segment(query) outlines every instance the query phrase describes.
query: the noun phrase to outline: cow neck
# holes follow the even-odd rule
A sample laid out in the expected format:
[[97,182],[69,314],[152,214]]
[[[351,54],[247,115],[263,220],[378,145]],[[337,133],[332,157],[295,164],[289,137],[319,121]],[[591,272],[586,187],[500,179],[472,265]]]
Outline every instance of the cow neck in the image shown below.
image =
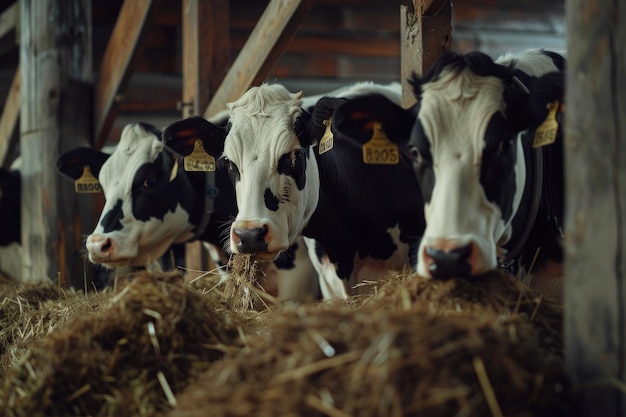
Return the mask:
[[540,210],[541,200],[543,192],[543,171],[544,160],[542,147],[534,148],[527,131],[523,131],[518,134],[518,140],[521,140],[522,144],[526,168],[526,179],[522,199],[511,224],[513,232],[509,240],[512,244],[510,247],[504,246],[508,251],[506,255],[499,260],[500,267],[504,269],[514,268],[517,261],[525,247],[529,236],[534,226]]
[[215,201],[219,193],[219,190],[216,185],[215,173],[214,171],[204,172],[204,190],[203,207],[200,219],[196,227],[194,235],[190,240],[201,240],[210,221],[212,215],[214,211]]

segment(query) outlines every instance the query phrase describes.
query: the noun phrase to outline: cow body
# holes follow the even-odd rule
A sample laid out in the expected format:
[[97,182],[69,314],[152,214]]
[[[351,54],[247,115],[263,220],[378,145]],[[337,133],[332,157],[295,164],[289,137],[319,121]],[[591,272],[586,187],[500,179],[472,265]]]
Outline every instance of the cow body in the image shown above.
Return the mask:
[[[413,129],[408,151],[414,155],[414,168],[425,202],[424,214],[427,226],[417,256],[417,270],[423,276],[439,278],[477,276],[502,264],[529,268],[539,250],[538,265],[549,260],[560,262],[562,257],[559,241],[563,214],[562,183],[562,140],[560,131],[553,131],[554,142],[533,148],[535,133],[549,114],[546,106],[554,100],[563,100],[563,86],[535,92],[535,83],[541,86],[543,77],[551,74],[563,70],[564,58],[552,52],[533,50],[517,55],[506,55],[494,61],[484,54],[476,52],[463,55],[452,53],[443,56],[423,78],[413,77],[412,82],[418,104],[405,112],[416,115],[411,122]],[[407,123],[406,117],[396,119],[398,124]]]
[[[160,137],[161,132],[149,124],[137,123],[125,126],[119,143],[114,152],[110,155],[88,148],[77,148],[61,156],[57,162],[58,171],[76,181],[81,175],[87,165],[97,177],[105,194],[106,202],[96,228],[86,241],[90,261],[112,268],[146,266],[160,258],[172,245],[197,239],[221,247],[224,229],[237,211],[232,185],[224,169],[213,172],[185,172],[183,161],[164,147]],[[294,268],[295,251],[286,254],[280,265],[283,269]],[[317,280],[311,267],[299,277],[307,288],[311,279]],[[299,262],[307,262],[306,249],[303,244],[299,252]],[[295,289],[289,294],[279,294],[286,298],[302,298]],[[276,274],[276,270],[271,270],[269,274]]]
[[[249,89],[238,101],[229,104],[231,128],[220,135],[201,135],[207,147],[225,148],[221,159],[227,166],[235,186],[239,211],[230,229],[230,250],[234,253],[254,253],[258,259],[271,260],[278,256],[301,235],[315,240],[318,265],[322,274],[335,272],[352,287],[366,280],[378,280],[388,269],[400,269],[409,263],[411,249],[415,250],[424,224],[415,215],[423,206],[408,156],[397,154],[395,165],[364,164],[362,147],[356,141],[367,142],[373,135],[375,122],[388,134],[390,140],[408,141],[408,131],[400,134],[382,120],[375,120],[364,115],[338,111],[350,96],[377,94],[399,104],[401,97],[399,86],[387,87],[368,84],[341,90],[340,97],[323,97],[310,111],[303,109],[302,94],[289,92],[282,85],[265,85]],[[187,131],[196,121],[184,120],[166,128],[165,141],[178,148],[178,132]],[[328,124],[334,134],[332,147],[321,152],[319,146]]]

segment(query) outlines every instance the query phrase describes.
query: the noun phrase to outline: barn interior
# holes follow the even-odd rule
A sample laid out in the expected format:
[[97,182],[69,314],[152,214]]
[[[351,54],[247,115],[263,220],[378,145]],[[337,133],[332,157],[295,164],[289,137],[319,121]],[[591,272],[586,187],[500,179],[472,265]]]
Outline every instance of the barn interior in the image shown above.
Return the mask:
[[[209,292],[217,283],[184,285],[177,274],[143,273],[101,293],[69,290],[83,285],[83,276],[54,276],[51,283],[1,284],[0,345],[0,403],[6,416],[88,415],[197,416],[206,414],[230,416],[264,415],[341,416],[356,415],[483,416],[576,416],[564,364],[563,305],[546,300],[509,277],[494,273],[481,284],[451,281],[441,284],[413,279],[406,271],[374,283],[371,297],[361,296],[344,303],[314,304],[300,308],[273,306],[246,281],[230,293],[225,290]],[[125,124],[142,120],[161,127],[190,114],[203,114],[236,59],[253,59],[239,56],[272,0],[91,1],[91,77],[95,85],[117,60],[124,61],[123,71],[110,84],[112,101],[104,111],[95,104],[77,117],[89,119],[91,144],[98,148],[116,144]],[[402,80],[402,7],[425,3],[436,10],[450,1],[315,0],[273,56],[253,83],[278,82],[312,96],[356,81],[393,82]],[[479,50],[494,56],[539,47],[562,51],[566,50],[565,0],[456,0],[451,5],[449,47],[460,52]],[[0,0],[0,163],[7,168],[20,156],[20,102],[19,95],[20,27],[19,0]],[[200,77],[199,96],[189,95],[184,76],[192,66],[186,60],[183,24],[189,6],[217,10],[210,20],[197,19],[197,33],[202,33],[203,24],[219,25],[222,31],[197,36],[209,42],[199,55],[214,52]],[[125,8],[148,11],[145,21],[125,15],[128,38],[138,37],[132,55],[119,43],[120,57],[109,49]],[[208,268],[207,260],[197,261],[198,246],[188,245],[188,266],[200,270]],[[244,308],[239,304],[242,290],[253,295]],[[96,219],[103,201],[95,197],[92,205]],[[335,357],[323,349],[330,344],[339,350]],[[85,226],[81,240],[91,231]]]

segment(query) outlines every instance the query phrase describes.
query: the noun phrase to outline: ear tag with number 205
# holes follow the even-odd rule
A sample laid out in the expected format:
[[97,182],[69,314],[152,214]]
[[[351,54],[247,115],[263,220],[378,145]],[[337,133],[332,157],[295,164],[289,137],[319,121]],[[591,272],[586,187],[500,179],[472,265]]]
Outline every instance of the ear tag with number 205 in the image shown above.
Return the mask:
[[362,146],[363,156],[363,162],[367,164],[392,165],[399,163],[399,157],[398,146],[389,139],[382,128],[381,123],[374,122],[372,138]]

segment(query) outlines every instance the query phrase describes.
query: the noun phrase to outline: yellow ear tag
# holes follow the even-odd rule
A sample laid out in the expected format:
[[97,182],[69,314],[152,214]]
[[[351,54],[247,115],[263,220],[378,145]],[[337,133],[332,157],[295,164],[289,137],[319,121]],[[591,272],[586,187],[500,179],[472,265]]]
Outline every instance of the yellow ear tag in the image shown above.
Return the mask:
[[203,172],[214,171],[216,170],[215,158],[206,152],[204,148],[202,140],[197,139],[194,143],[194,148],[192,152],[183,158],[184,164],[184,171],[201,171]]
[[545,120],[536,128],[535,134],[533,140],[533,147],[539,147],[552,144],[556,141],[557,134],[559,125],[556,119],[556,114],[560,104],[558,100],[547,104],[546,106],[549,110]]
[[170,174],[169,181],[170,182],[171,182],[176,178],[179,165],[178,162],[178,158],[176,157],[174,157],[174,164]]
[[367,164],[376,164],[389,165],[398,164],[399,158],[398,146],[388,138],[382,128],[380,122],[375,122],[373,129],[373,134],[371,139],[363,145],[362,149],[363,153],[363,162]]
[[334,138],[331,129],[332,118],[324,121],[323,122],[326,127],[326,129],[319,143],[319,153],[320,155],[332,149],[334,144]]
[[84,166],[82,176],[74,182],[75,188],[75,193],[96,193],[101,192],[101,187],[98,180],[92,173],[89,166]]

